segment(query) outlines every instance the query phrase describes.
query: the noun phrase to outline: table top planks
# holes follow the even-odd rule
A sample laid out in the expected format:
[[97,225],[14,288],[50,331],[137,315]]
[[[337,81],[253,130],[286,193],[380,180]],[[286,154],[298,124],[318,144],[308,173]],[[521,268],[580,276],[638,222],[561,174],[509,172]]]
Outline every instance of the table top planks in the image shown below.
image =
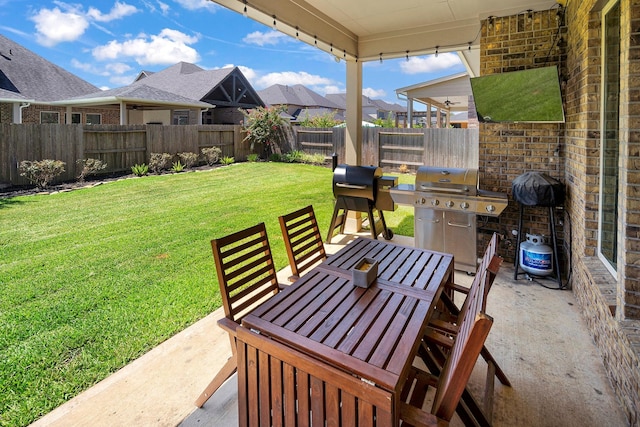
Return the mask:
[[[280,293],[261,305],[243,319],[243,326],[292,347],[301,352],[390,391],[398,391],[416,353],[422,334],[441,291],[446,283],[453,280],[453,255],[363,238],[358,238],[317,266]],[[355,287],[351,281],[351,269],[363,257],[376,259],[379,263],[377,280],[368,288]]]

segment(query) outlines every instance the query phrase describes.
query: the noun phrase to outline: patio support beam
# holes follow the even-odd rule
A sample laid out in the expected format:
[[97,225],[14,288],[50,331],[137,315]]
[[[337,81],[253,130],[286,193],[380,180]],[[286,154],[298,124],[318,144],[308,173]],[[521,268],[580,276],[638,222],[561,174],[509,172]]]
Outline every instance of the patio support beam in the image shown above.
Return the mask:
[[120,101],[120,125],[124,125],[128,124],[127,121],[127,113],[126,102],[124,101]]
[[345,154],[345,163],[351,165],[361,165],[362,161],[362,63],[359,61],[346,61],[346,117]]
[[413,128],[413,98],[409,97],[407,99],[407,123],[406,127],[409,128]]

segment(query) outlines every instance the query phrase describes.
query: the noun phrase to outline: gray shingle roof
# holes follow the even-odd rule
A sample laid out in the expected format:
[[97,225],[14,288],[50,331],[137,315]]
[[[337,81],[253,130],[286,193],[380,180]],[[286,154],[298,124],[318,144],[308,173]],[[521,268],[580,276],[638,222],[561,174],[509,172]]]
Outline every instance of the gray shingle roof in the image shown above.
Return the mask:
[[[369,106],[374,106],[380,111],[406,112],[406,108],[401,105],[396,103],[392,104],[386,102],[382,100],[372,99],[368,97],[363,95],[362,98],[362,104],[363,108]],[[342,109],[346,109],[346,93],[337,93],[333,94],[327,94],[326,98],[337,104],[341,106]]]
[[91,101],[94,103],[99,103],[101,99],[104,102],[111,102],[115,100],[122,100],[131,103],[158,103],[205,108],[212,106],[209,104],[185,97],[140,83],[134,85],[96,92],[68,99],[61,102],[71,104],[75,103],[79,105],[83,101]]
[[201,100],[216,86],[232,72],[235,68],[228,68],[212,70],[205,70],[194,64],[184,62],[180,62],[165,69],[151,74],[147,74],[131,85],[143,84],[152,87],[171,92],[181,96],[195,100]]
[[99,88],[63,69],[0,34],[0,89],[18,94],[28,99],[32,99],[36,102],[48,102],[99,91]]
[[332,109],[344,109],[332,101],[300,84],[290,86],[277,84],[257,92],[261,98],[267,105],[291,105],[303,107],[315,108],[320,107]]

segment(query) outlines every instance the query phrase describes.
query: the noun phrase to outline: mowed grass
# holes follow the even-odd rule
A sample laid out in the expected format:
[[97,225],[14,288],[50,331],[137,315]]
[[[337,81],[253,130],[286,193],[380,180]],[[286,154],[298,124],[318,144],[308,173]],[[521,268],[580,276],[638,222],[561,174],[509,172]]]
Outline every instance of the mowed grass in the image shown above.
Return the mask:
[[[210,244],[210,239],[265,221],[277,268],[285,268],[287,261],[277,219],[278,215],[312,204],[324,235],[333,212],[332,175],[331,169],[299,164],[269,163],[244,163],[202,172],[129,179],[66,193],[0,199],[0,282],[3,286],[0,301],[0,426],[22,426],[28,424],[99,381],[220,306],[220,300]],[[398,234],[412,235],[413,211],[407,206],[385,214],[388,225]],[[414,177],[403,175],[400,182],[412,182]]]

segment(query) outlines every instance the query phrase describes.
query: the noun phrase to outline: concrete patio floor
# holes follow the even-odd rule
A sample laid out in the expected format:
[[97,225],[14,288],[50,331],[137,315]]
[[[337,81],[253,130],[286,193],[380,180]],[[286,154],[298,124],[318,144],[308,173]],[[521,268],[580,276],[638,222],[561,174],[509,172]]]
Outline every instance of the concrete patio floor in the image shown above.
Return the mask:
[[[496,380],[494,426],[627,426],[628,422],[607,377],[599,354],[589,334],[571,291],[548,289],[524,278],[513,280],[513,265],[504,263],[493,286],[488,302],[487,311],[495,320],[486,345],[509,378],[513,387],[504,387]],[[32,426],[182,426],[237,426],[237,388],[234,376],[221,387],[202,408],[195,408],[194,401],[231,354],[228,336],[215,323],[224,313],[219,309],[160,345],[88,390],[36,421]],[[469,385],[472,389],[484,383],[484,365],[481,358]],[[349,239],[345,236],[327,247],[328,252],[334,252]],[[414,240],[397,235],[392,242],[412,245]],[[456,280],[460,283],[470,282],[471,278],[464,273],[456,272]],[[286,283],[289,270],[285,269],[278,273],[282,283]],[[463,425],[456,415],[451,425]],[[544,281],[553,287],[555,282]]]

